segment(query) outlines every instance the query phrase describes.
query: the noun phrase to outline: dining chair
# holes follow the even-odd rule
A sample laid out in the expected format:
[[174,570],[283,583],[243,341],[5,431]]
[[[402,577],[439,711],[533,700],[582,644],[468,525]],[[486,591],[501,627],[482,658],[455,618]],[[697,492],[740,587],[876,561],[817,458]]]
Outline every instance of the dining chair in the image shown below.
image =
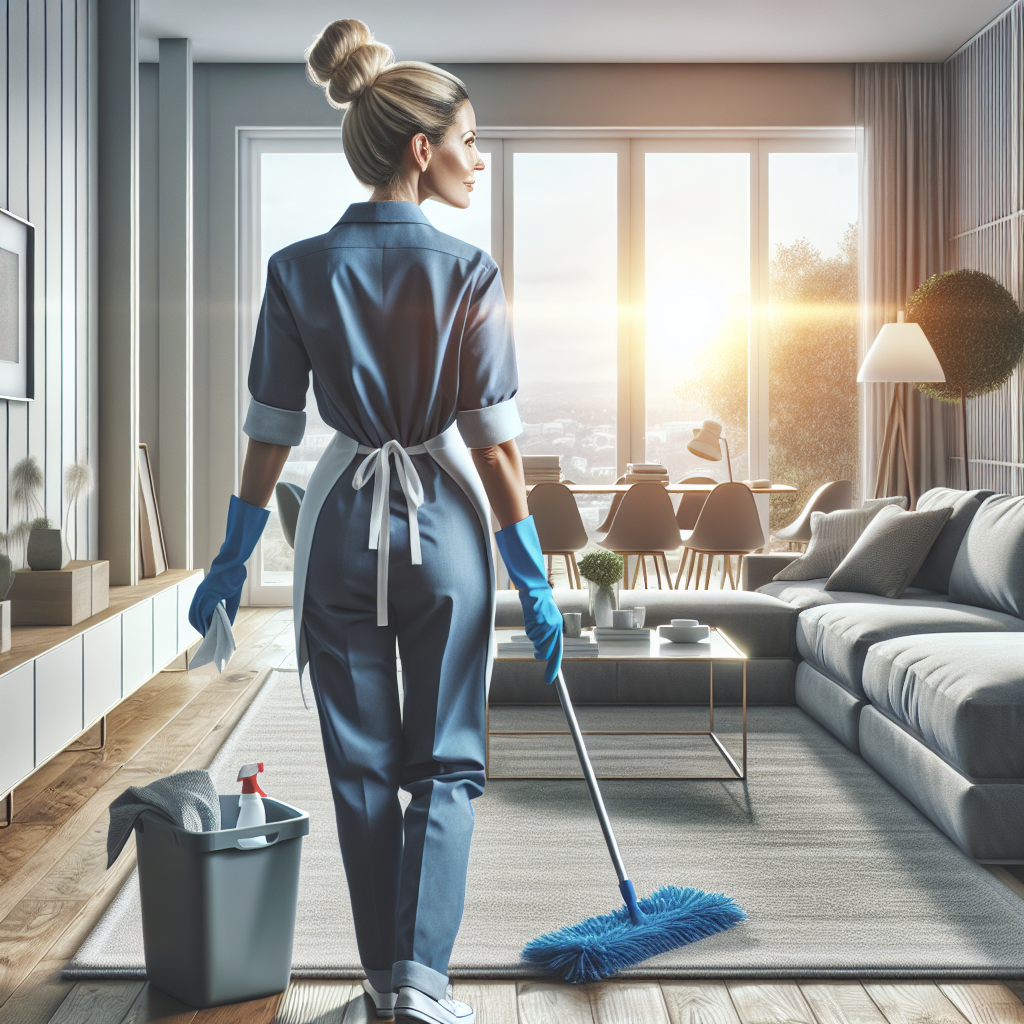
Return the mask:
[[[617,493],[612,495],[612,499],[609,510],[605,518],[602,522],[596,529],[595,533],[607,533],[610,529],[616,513],[624,495]],[[615,485],[623,485],[626,481],[626,477],[623,475],[615,480]]]
[[850,509],[852,505],[853,483],[849,480],[840,480],[827,483],[818,488],[810,498],[802,511],[793,522],[773,533],[776,539],[787,542],[791,551],[794,544],[806,546],[811,537],[811,518],[813,512],[829,513],[833,511]]
[[279,482],[275,488],[275,494],[282,531],[289,546],[294,549],[295,530],[300,507],[305,491],[302,487],[293,483]]
[[[764,546],[765,541],[753,493],[746,484],[738,482],[719,483],[708,496],[692,532],[685,543],[692,553],[682,589],[687,589],[696,569],[696,589],[701,589],[701,575],[704,574],[703,589],[708,589],[714,558],[722,555],[723,561],[720,589],[724,589],[725,580],[728,575],[734,590],[738,588],[737,578],[732,569],[732,556],[737,555],[741,557]],[[681,562],[675,585],[679,590],[686,559]]]
[[548,579],[552,579],[552,557],[559,555],[564,558],[570,588],[582,589],[582,583],[576,559],[576,552],[587,546],[589,539],[574,496],[563,483],[546,482],[534,485],[527,500],[529,512],[534,519],[542,551],[548,560]]
[[[672,580],[665,552],[678,550],[682,542],[670,496],[662,483],[639,483],[634,485],[623,495],[608,533],[598,544],[624,557],[625,570],[623,582],[625,588],[635,587],[638,575],[642,568],[645,587],[649,584],[646,561],[647,557],[652,557],[659,588],[662,586],[660,559],[665,571],[665,581],[668,589],[672,589]],[[631,554],[637,558],[631,585],[628,573],[628,558]]]
[[[680,574],[683,570],[684,564],[693,556],[693,552],[686,545],[686,541],[690,533],[695,527],[697,520],[710,492],[683,493],[676,514],[676,520],[682,535],[684,546],[680,561]],[[682,478],[676,483],[683,484],[689,483],[696,484],[717,484],[719,480],[707,476],[695,475]]]

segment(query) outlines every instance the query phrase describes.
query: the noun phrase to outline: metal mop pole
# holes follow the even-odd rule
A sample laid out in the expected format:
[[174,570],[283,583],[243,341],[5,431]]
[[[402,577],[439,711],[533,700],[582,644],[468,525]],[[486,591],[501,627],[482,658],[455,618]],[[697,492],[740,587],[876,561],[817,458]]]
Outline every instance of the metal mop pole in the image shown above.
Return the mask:
[[560,668],[555,683],[559,699],[568,724],[594,807],[596,811],[608,850],[619,880],[619,888],[628,910],[633,924],[642,924],[644,919],[638,905],[634,887],[627,874],[602,797],[598,784],[567,689],[562,672]]

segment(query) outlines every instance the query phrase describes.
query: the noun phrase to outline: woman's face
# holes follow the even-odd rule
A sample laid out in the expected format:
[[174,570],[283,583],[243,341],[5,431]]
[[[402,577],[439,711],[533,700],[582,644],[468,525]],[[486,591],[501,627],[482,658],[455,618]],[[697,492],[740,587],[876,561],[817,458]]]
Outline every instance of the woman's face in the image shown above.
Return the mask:
[[[421,172],[419,182],[420,202],[428,198],[433,198],[454,207],[464,209],[469,207],[476,172],[484,169],[485,165],[476,146],[476,124],[475,113],[470,102],[466,99],[460,106],[455,120],[439,147],[429,147],[429,158],[425,167]],[[413,143],[422,138],[425,143],[425,137],[417,136]]]

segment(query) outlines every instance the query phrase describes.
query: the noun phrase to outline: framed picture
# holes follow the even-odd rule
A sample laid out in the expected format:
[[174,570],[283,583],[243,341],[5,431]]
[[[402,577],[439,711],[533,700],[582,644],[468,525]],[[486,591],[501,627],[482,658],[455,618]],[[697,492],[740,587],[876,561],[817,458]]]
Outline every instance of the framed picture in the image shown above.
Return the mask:
[[29,400],[34,399],[34,241],[34,225],[0,208],[0,399]]
[[149,578],[159,575],[168,568],[166,549],[156,496],[156,490],[147,445],[140,442],[138,458],[139,498],[139,533],[141,568],[142,578]]

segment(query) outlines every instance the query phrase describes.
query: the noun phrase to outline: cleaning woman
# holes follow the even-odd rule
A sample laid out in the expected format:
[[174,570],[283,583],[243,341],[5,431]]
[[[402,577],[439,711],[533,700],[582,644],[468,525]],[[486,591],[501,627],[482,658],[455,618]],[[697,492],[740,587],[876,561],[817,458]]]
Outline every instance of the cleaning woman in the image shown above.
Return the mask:
[[[289,246],[271,257],[249,374],[248,446],[239,495],[231,498],[225,542],[193,602],[191,620],[205,635],[221,602],[232,621],[239,602],[245,566],[267,519],[266,507],[291,448],[303,438],[309,372],[320,414],[336,432],[309,481],[295,535],[294,608],[300,671],[307,663],[320,718],[361,962],[379,1016],[442,1024],[473,1024],[474,1012],[452,997],[446,970],[463,912],[474,800],[484,788],[485,695],[490,672],[494,601],[490,509],[500,525],[496,542],[522,601],[526,628],[551,683],[561,661],[561,619],[546,578],[536,529],[528,512],[516,437],[522,429],[515,402],[519,378],[500,273],[488,254],[434,229],[419,207],[426,198],[467,209],[476,173],[485,167],[476,145],[475,115],[463,83],[437,66],[395,60],[359,20],[339,20],[327,26],[307,53],[307,72],[334,107],[344,109],[343,147],[356,178],[373,190],[368,202],[352,204],[330,232]],[[402,663],[404,711],[396,675],[396,644]],[[403,817],[398,789],[412,796]]]

